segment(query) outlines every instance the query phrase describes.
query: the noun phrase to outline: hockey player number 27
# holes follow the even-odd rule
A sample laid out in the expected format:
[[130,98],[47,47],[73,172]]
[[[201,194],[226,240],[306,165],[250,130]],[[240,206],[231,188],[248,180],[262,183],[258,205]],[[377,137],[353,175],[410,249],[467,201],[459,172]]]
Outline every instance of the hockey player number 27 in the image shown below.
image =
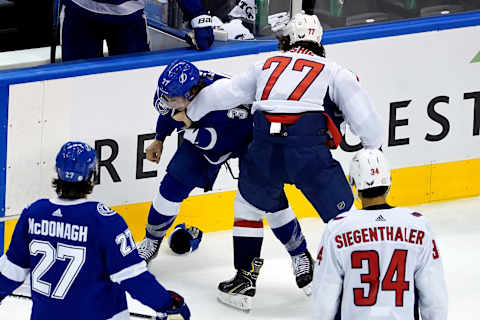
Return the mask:
[[[299,59],[295,61],[292,70],[302,72],[305,67],[311,68],[302,81],[297,86],[287,99],[290,100],[299,100],[317,77],[322,71],[324,67],[324,64],[304,59]],[[277,63],[275,69],[270,76],[263,91],[261,100],[267,100],[273,87],[281,75],[292,61],[292,57],[280,56],[275,56],[267,60],[264,65],[262,70],[270,69],[273,63]]]
[[[368,270],[368,274],[361,274],[361,283],[369,283],[369,291],[367,296],[363,288],[353,288],[354,300],[355,305],[360,306],[372,306],[376,304],[377,296],[380,284],[380,277],[379,256],[377,251],[373,250],[355,251],[351,253],[351,263],[353,269],[362,269],[363,261],[367,261]],[[407,250],[396,249],[393,254],[390,263],[381,283],[381,289],[385,291],[395,291],[395,305],[399,307],[403,307],[403,301],[404,291],[409,291],[409,282],[405,280],[405,272],[406,266]]]
[[32,271],[32,290],[46,296],[50,297],[52,284],[40,279],[46,274],[54,264],[56,260],[66,261],[66,259],[70,260],[67,266],[55,288],[51,297],[57,299],[64,299],[68,291],[72,285],[80,270],[85,262],[86,252],[86,248],[58,243],[56,249],[47,241],[35,240],[30,243],[29,249],[32,256],[42,255],[39,262]]

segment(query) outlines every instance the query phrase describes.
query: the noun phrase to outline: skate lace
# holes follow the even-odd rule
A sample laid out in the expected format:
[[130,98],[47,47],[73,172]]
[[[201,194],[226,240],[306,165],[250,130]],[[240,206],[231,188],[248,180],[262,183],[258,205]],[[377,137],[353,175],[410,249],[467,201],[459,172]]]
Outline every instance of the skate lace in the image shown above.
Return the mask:
[[143,259],[147,259],[153,256],[158,248],[159,242],[158,240],[155,240],[147,238],[143,240],[138,244],[137,249],[139,254]]
[[293,256],[292,262],[295,276],[297,277],[306,274],[310,273],[310,268],[311,264],[310,260],[306,254],[302,252],[302,254],[295,256]]

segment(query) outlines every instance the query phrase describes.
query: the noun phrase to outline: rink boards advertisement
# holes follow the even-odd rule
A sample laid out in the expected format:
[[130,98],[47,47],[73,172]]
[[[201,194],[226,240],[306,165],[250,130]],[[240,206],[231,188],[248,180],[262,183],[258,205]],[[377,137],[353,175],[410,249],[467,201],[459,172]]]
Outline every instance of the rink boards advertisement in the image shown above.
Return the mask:
[[[393,186],[388,200],[394,205],[408,205],[466,197],[480,194],[480,45],[475,39],[480,39],[480,26],[468,27],[326,45],[327,57],[355,72],[370,95],[378,111],[384,119],[386,140],[383,149],[392,167]],[[0,187],[4,196],[3,212],[7,216],[18,215],[25,206],[38,198],[55,196],[50,183],[55,176],[54,159],[60,147],[66,140],[82,140],[94,146],[100,155],[100,183],[95,189],[92,199],[99,200],[112,207],[125,217],[137,240],[142,237],[150,202],[155,194],[169,160],[177,148],[178,140],[175,134],[167,138],[159,166],[146,161],[144,150],[153,141],[157,114],[152,105],[156,82],[165,65],[100,73],[13,84],[0,89],[3,145],[6,141],[6,159],[0,158],[5,177],[5,184]],[[212,191],[195,190],[190,198],[183,203],[178,221],[195,225],[206,231],[230,229],[233,219],[233,199],[237,183],[226,168],[222,168]],[[194,62],[199,68],[232,75],[244,71],[246,66],[271,54],[264,52],[260,53],[201,60]],[[348,132],[344,144],[333,154],[347,173],[350,159],[358,148],[358,139]],[[298,217],[316,216],[315,211],[295,188],[287,186],[288,197]],[[15,220],[5,223],[5,244],[8,244]],[[237,161],[231,161],[234,175],[238,172]]]

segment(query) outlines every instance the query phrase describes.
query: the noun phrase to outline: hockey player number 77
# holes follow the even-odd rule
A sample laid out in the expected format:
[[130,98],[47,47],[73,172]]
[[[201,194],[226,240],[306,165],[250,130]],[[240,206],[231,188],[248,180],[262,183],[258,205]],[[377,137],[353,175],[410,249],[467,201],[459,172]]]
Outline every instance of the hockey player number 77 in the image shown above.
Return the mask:
[[[303,95],[317,77],[322,71],[324,67],[324,64],[304,59],[299,59],[294,62],[293,70],[301,72],[307,67],[311,68],[307,74],[288,98],[288,100],[293,100],[298,101]],[[261,100],[267,100],[273,87],[292,60],[292,57],[280,56],[275,56],[267,60],[263,66],[263,70],[269,69],[273,63],[278,63],[275,69],[269,78],[263,92]]]

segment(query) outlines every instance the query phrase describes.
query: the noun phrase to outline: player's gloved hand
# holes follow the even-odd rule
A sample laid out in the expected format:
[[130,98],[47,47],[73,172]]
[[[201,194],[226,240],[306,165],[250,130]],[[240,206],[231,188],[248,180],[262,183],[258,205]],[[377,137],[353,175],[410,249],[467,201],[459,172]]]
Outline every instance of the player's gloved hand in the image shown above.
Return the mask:
[[200,15],[196,17],[191,20],[191,25],[193,29],[193,32],[186,35],[185,39],[189,44],[193,46],[199,50],[205,50],[209,48],[213,44],[214,40],[213,28],[212,21],[212,17],[209,15],[203,14],[205,15]]
[[172,298],[172,305],[168,309],[163,312],[157,313],[157,320],[190,320],[190,311],[188,307],[184,302],[184,298],[177,293],[169,290],[169,292]]
[[184,223],[176,225],[174,231],[170,235],[168,239],[169,245],[173,252],[179,254],[183,254],[195,251],[198,248],[203,236],[203,232],[199,228],[192,226],[187,227]]

